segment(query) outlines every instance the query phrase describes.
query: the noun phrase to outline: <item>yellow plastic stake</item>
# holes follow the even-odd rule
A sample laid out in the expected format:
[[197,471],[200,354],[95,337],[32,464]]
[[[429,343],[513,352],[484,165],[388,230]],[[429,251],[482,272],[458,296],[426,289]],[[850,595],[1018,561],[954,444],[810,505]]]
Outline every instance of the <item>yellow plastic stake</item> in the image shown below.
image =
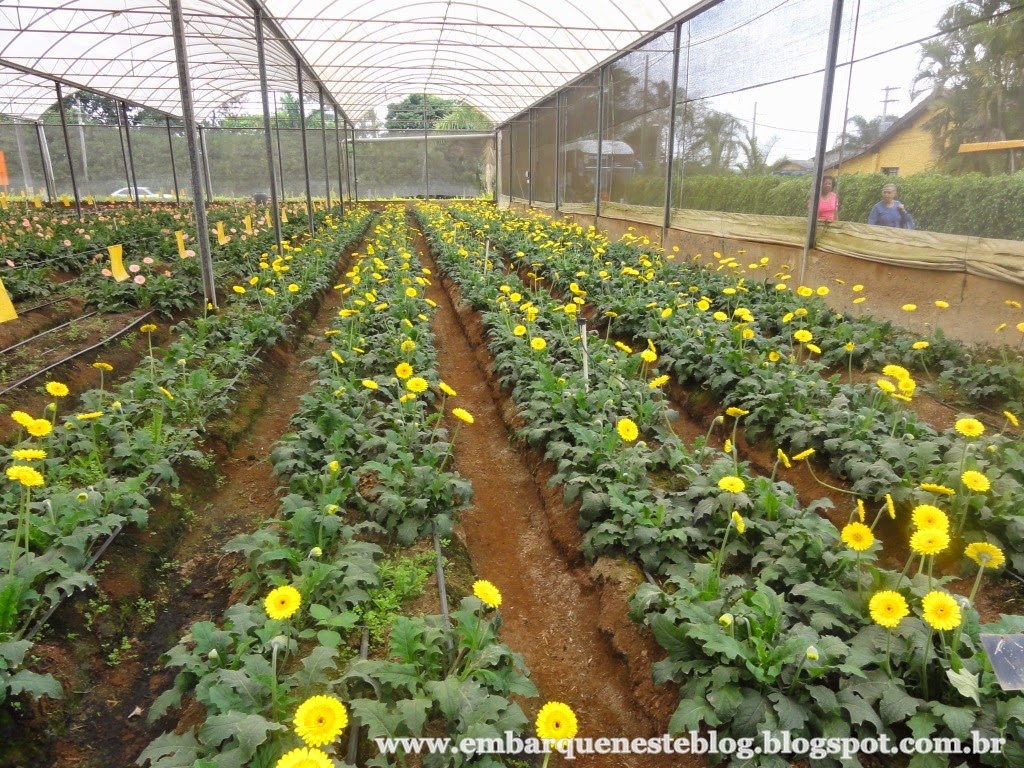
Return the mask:
[[8,202],[6,193],[2,193],[0,196],[0,207],[4,210],[8,210]]
[[4,286],[2,279],[0,279],[0,323],[16,319],[18,316],[15,310],[12,302]]
[[64,207],[70,207],[71,203],[71,199],[69,195],[65,194],[61,195],[60,199]]
[[282,207],[280,219],[281,223],[288,223],[287,209],[283,208]]
[[91,195],[87,195],[84,199],[87,205],[92,206],[96,203],[93,196]]
[[217,236],[219,245],[224,245],[230,242],[230,236],[226,235],[224,229],[224,225],[222,221],[218,221],[216,225]]
[[108,246],[107,250],[111,258],[111,271],[115,281],[122,282],[130,278],[124,267],[122,259],[123,253],[123,246],[119,244]]
[[107,197],[109,203],[113,204],[116,202],[114,196],[112,195],[108,195],[108,199]]
[[252,216],[245,216],[243,220],[245,233],[249,235],[253,235],[252,222]]
[[184,239],[184,232],[178,229],[175,233],[179,257],[183,259],[187,257]]
[[33,204],[35,208],[41,208],[42,206],[42,201],[40,196],[39,195],[35,195],[33,199]]

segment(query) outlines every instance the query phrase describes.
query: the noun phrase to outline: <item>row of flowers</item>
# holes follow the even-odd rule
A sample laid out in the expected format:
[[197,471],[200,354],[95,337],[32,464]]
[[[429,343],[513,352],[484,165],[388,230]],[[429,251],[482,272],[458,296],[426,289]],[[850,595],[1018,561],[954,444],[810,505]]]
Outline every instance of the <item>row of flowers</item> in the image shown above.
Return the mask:
[[[583,356],[576,317],[592,313],[584,280],[593,263],[561,254],[550,278],[569,281],[564,299],[552,298],[538,267],[557,246],[534,232],[542,248],[521,253],[523,278],[503,270],[494,250],[469,232],[489,233],[492,244],[501,240],[499,229],[533,231],[534,225],[485,209],[460,212],[461,223],[434,207],[421,213],[442,269],[458,282],[463,298],[482,314],[495,360],[495,373],[517,403],[523,439],[546,452],[567,502],[577,501],[588,554],[622,552],[641,561],[662,584],[641,586],[633,600],[634,617],[648,624],[670,657],[654,666],[657,681],[676,680],[681,686],[681,702],[670,726],[674,733],[711,725],[737,736],[756,736],[759,731],[784,729],[807,736],[944,735],[964,739],[972,729],[1009,739],[1006,751],[992,764],[1011,765],[1022,756],[1019,700],[1002,693],[980,646],[976,590],[964,601],[944,589],[950,578],[934,575],[934,556],[950,545],[950,521],[932,511],[935,487],[915,507],[911,560],[900,574],[880,567],[874,530],[898,508],[890,494],[870,514],[864,501],[851,505],[851,524],[841,532],[812,512],[820,503],[800,509],[793,487],[775,477],[795,461],[811,458],[813,448],[791,457],[781,451],[771,477],[757,476],[737,456],[733,438],[722,452],[709,450],[704,439],[682,447],[667,423],[672,414],[660,392],[668,379],[661,366],[674,360],[654,333],[683,307],[650,304],[642,283],[618,286],[620,309],[656,314],[660,323],[649,322],[645,349],[635,355],[626,343],[588,337],[589,385],[583,379]],[[1002,552],[981,541],[967,549],[977,571],[1001,564]],[[959,458],[975,446],[977,425],[965,419],[955,444]],[[733,405],[722,418],[735,429],[753,413]],[[1021,631],[1024,619],[1008,616],[985,631]],[[977,476],[962,470],[964,487],[982,484]],[[632,291],[640,307],[624,302]],[[764,756],[759,765],[783,765]]]
[[[450,617],[399,617],[389,629],[388,657],[338,662],[354,642],[380,579],[374,560],[382,551],[366,539],[409,545],[426,533],[450,534],[453,515],[469,501],[471,489],[466,481],[445,468],[459,429],[472,428],[473,414],[456,406],[458,393],[438,378],[430,322],[436,306],[424,296],[431,277],[413,253],[402,207],[384,211],[339,286],[344,305],[326,334],[330,347],[311,360],[318,377],[292,420],[292,430],[272,451],[272,462],[287,484],[278,519],[256,533],[235,538],[226,549],[246,554],[245,602],[230,607],[219,627],[207,622],[193,626],[168,659],[182,671],[151,717],[190,694],[206,707],[205,721],[184,733],[168,732],[152,743],[139,759],[164,767],[192,765],[195,759],[240,760],[283,768],[344,765],[341,738],[354,715],[370,739],[442,733],[457,738],[468,734],[501,737],[505,731],[523,732],[528,721],[510,695],[536,696],[520,658],[499,641],[501,590],[488,582],[478,581]],[[548,708],[538,719],[539,732],[568,736],[569,720]],[[394,756],[372,755],[362,765],[387,765]],[[231,694],[243,681],[252,695],[242,700]],[[461,766],[470,756],[446,757],[446,764]],[[248,727],[231,732],[219,726],[244,722]]]
[[[877,384],[844,384],[837,374],[827,378],[820,347],[840,349],[849,359],[857,345],[841,336],[827,344],[818,334],[822,322],[838,323],[822,299],[828,288],[788,287],[788,274],[755,282],[751,278],[725,274],[729,269],[707,270],[668,257],[632,238],[612,244],[597,232],[540,217],[516,219],[497,213],[469,218],[467,226],[484,231],[525,269],[550,281],[553,287],[568,296],[581,290],[592,304],[594,317],[627,336],[650,339],[665,351],[662,364],[682,383],[711,389],[722,401],[751,411],[744,423],[748,437],[769,432],[779,446],[796,451],[811,449],[828,462],[834,475],[847,479],[855,495],[880,503],[888,493],[902,510],[923,502],[941,503],[929,488],[940,486],[954,489],[953,510],[959,517],[957,531],[970,540],[988,540],[1006,549],[1015,568],[1024,568],[1024,529],[1014,501],[1023,482],[1020,444],[1012,433],[983,431],[969,434],[953,429],[938,431],[920,421],[907,406],[917,387],[905,366],[888,364]],[[962,475],[968,470],[985,474],[989,487],[982,492],[963,484]],[[1018,419],[1007,411],[1005,428]]]
[[255,363],[254,350],[279,338],[296,308],[329,282],[331,261],[324,251],[338,249],[358,235],[368,213],[364,211],[332,230],[322,243],[308,245],[298,260],[302,291],[282,294],[259,318],[240,308],[178,324],[173,342],[161,349],[152,345],[156,324],[147,324],[138,329],[149,345],[149,354],[117,387],[109,387],[105,378],[114,368],[103,360],[93,363],[100,373],[100,387],[83,393],[76,409],[68,411],[64,401],[71,392],[61,381],[49,381],[44,388],[53,399],[38,416],[15,410],[10,416],[20,429],[13,445],[3,450],[4,482],[0,487],[0,650],[0,700],[12,693],[58,696],[61,689],[51,677],[36,675],[22,666],[31,641],[25,637],[33,622],[62,597],[94,584],[93,578],[83,570],[98,542],[128,524],[145,525],[152,497],[162,484],[178,482],[173,462],[185,460],[202,464],[206,459],[193,447],[210,416],[228,409],[240,380]]

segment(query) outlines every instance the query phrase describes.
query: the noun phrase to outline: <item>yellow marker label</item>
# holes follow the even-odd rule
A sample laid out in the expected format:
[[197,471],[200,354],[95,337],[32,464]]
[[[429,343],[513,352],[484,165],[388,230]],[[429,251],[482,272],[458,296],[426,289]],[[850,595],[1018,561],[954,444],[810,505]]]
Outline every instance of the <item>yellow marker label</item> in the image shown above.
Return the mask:
[[33,204],[35,208],[41,208],[42,206],[42,201],[40,196],[36,195],[33,199]]
[[64,207],[70,207],[71,203],[71,199],[69,195],[65,194],[61,195],[60,199]]
[[8,202],[6,194],[0,194],[0,207],[4,210],[8,210]]
[[[18,316],[15,310],[12,302],[4,286],[2,279],[0,279],[0,322],[4,322],[16,319]],[[4,206],[6,208],[6,199],[3,200]]]
[[181,230],[177,230],[175,234],[178,250],[178,254],[180,258],[185,258],[187,257],[184,239],[184,232]]
[[112,204],[116,202],[114,196],[112,195],[108,195],[108,202]]
[[252,220],[251,216],[245,216],[243,220],[245,233],[249,235],[253,234],[252,224]]
[[123,247],[120,243],[115,245],[110,245],[107,249],[111,259],[111,271],[115,281],[122,282],[130,278],[124,267],[122,258],[123,254]]
[[91,206],[94,205],[95,201],[92,195],[87,195],[84,199],[87,205]]
[[223,245],[227,244],[231,240],[230,236],[226,235],[224,230],[224,226],[223,222],[219,221],[216,225],[217,236],[219,245]]
[[281,223],[288,223],[287,209],[283,208],[281,210],[281,214],[280,219]]

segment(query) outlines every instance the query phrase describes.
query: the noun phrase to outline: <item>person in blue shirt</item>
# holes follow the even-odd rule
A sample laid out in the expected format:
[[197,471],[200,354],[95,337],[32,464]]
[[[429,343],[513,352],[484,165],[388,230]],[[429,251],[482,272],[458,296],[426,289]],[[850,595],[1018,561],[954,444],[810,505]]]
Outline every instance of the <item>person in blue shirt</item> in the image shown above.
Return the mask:
[[897,185],[889,183],[882,188],[882,200],[875,204],[869,213],[868,224],[898,228],[911,229],[915,228],[914,220],[901,201],[896,199]]

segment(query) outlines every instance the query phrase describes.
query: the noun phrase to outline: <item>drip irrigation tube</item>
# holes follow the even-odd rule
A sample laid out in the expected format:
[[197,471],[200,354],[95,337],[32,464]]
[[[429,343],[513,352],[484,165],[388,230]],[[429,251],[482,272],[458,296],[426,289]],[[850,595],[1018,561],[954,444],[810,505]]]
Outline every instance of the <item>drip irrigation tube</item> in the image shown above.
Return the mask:
[[[350,728],[349,735],[347,757],[347,763],[354,766],[358,757],[359,735],[361,725],[356,717],[352,715],[349,727]],[[368,627],[363,627],[360,646],[360,659],[364,660],[368,659],[369,633]]]
[[14,344],[0,351],[0,354],[4,354],[44,336],[48,334],[66,327],[86,318],[96,315],[99,311],[94,311],[84,315],[80,316],[60,325],[41,332],[35,335]]
[[119,337],[130,330],[135,326],[151,316],[156,311],[152,310],[137,318],[125,327],[109,337],[93,345],[66,357],[36,372],[29,375],[0,391],[0,395],[4,394],[69,361],[105,345]]
[[[38,621],[24,639],[31,640],[43,627],[56,610],[71,596],[72,592],[61,592],[59,598]],[[120,533],[123,529],[124,525],[120,523],[115,530],[111,532],[107,538],[90,559],[87,564],[83,567],[82,572],[87,574],[110,545]]]
[[[16,311],[20,316],[36,310],[44,308],[63,301],[67,301],[72,299],[72,296],[62,296],[57,298],[35,306],[24,309],[16,309]],[[66,281],[70,283],[75,281]]]

